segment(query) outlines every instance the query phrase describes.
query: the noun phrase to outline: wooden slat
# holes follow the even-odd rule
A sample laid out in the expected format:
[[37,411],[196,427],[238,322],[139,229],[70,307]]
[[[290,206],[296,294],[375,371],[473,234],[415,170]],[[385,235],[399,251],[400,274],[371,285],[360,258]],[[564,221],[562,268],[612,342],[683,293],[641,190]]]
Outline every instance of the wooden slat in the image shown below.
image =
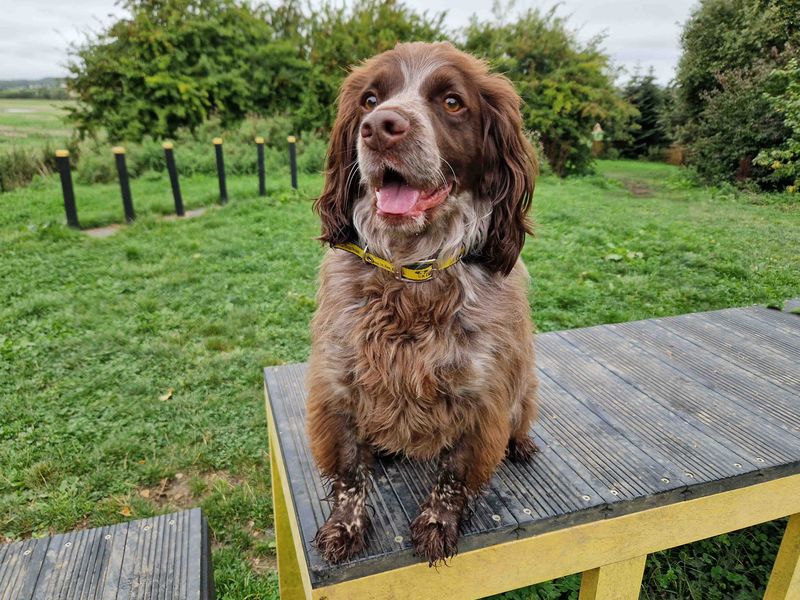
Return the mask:
[[[794,332],[796,316],[753,307],[537,335],[537,366],[540,377],[540,416],[532,433],[542,451],[526,464],[503,463],[463,529],[459,552],[468,553],[530,537],[581,527],[611,517],[638,513],[717,493],[743,489],[754,484],[800,472],[800,401],[795,381],[800,381]],[[296,515],[301,551],[307,561],[311,588],[329,593],[348,582],[394,569],[410,569],[419,563],[411,552],[409,524],[434,484],[433,466],[402,459],[381,459],[375,468],[369,500],[372,520],[366,549],[344,565],[330,566],[317,555],[310,541],[329,513],[324,488],[309,453],[304,422],[306,364],[267,368],[265,374],[271,412],[283,456],[286,481]]]
[[213,593],[207,525],[199,509],[95,529],[76,531],[36,540],[28,540],[0,547],[0,600],[212,600]]

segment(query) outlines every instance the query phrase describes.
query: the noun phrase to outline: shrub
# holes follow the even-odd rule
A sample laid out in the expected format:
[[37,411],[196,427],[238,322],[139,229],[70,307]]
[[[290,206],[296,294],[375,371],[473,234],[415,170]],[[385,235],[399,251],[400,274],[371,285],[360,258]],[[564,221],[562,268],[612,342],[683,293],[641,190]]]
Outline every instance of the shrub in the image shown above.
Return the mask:
[[[540,133],[544,153],[553,171],[560,176],[591,171],[591,131],[597,121],[607,130],[628,130],[618,124],[632,118],[636,111],[614,89],[608,58],[600,49],[601,40],[597,38],[587,43],[581,43],[564,18],[556,16],[555,8],[545,13],[530,8],[510,22],[504,22],[498,13],[493,21],[480,22],[474,17],[465,32],[464,49],[493,62],[497,70],[506,74],[515,84],[524,102],[522,110],[525,126]],[[499,5],[497,13],[504,9]]]
[[[0,193],[28,185],[36,175],[47,175],[55,171],[56,167],[55,158],[55,149],[49,142],[38,148],[28,148],[14,147],[0,152]],[[67,146],[71,153],[71,160],[74,164],[77,159],[79,152],[77,141],[73,139]]]
[[758,165],[772,170],[768,178],[779,187],[785,187],[788,192],[800,193],[800,58],[792,57],[785,68],[776,69],[770,74],[765,99],[783,122],[785,129],[789,132],[785,141],[780,145],[760,152],[754,162]]
[[676,75],[675,102],[668,120],[674,125],[679,143],[687,148],[687,159],[705,179],[713,182],[750,181],[763,188],[788,186],[793,179],[791,142],[786,142],[792,128],[791,107],[798,92],[796,87],[777,84],[787,80],[779,75],[771,77],[772,72],[784,72],[792,56],[796,56],[800,38],[797,16],[800,12],[800,0],[702,0],[687,23],[682,35],[683,52]]

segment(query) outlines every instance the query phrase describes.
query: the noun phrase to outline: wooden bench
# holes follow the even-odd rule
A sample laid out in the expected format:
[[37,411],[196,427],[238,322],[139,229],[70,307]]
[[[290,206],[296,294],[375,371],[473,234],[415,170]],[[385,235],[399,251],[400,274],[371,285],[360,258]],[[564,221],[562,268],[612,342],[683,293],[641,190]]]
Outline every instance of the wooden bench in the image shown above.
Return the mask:
[[579,572],[583,574],[580,600],[638,598],[647,554],[792,514],[765,596],[770,600],[800,598],[800,317],[756,306],[537,335],[541,414],[533,434],[542,451],[526,465],[503,464],[463,529],[459,553],[447,567],[433,569],[412,555],[408,526],[433,484],[431,465],[383,459],[375,468],[369,502],[373,511],[366,550],[344,565],[330,566],[318,556],[310,542],[329,513],[323,485],[311,459],[304,426],[304,364],[267,368],[265,373],[280,587],[282,599],[477,598]]
[[198,508],[188,511],[88,530],[76,531],[47,538],[33,539],[0,546],[0,600],[215,600],[207,522]]

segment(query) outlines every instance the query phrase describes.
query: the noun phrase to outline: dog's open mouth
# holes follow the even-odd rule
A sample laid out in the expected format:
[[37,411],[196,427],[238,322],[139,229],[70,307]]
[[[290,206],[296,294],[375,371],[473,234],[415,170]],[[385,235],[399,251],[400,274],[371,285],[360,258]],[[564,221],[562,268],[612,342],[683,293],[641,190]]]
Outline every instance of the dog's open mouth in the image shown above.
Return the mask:
[[400,173],[388,167],[384,172],[380,185],[376,187],[377,212],[382,215],[405,216],[417,216],[442,203],[448,196],[452,188],[452,182],[448,182],[438,188],[424,189],[412,187]]

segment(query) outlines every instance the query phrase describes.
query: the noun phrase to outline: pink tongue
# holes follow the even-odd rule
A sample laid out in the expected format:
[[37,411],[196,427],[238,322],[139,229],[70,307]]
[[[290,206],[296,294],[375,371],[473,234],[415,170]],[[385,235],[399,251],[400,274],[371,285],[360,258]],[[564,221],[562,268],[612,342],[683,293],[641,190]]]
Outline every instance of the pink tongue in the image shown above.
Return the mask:
[[380,211],[388,214],[403,215],[412,211],[415,207],[421,195],[420,191],[404,184],[396,183],[392,183],[383,187],[376,191],[377,199],[377,206]]

